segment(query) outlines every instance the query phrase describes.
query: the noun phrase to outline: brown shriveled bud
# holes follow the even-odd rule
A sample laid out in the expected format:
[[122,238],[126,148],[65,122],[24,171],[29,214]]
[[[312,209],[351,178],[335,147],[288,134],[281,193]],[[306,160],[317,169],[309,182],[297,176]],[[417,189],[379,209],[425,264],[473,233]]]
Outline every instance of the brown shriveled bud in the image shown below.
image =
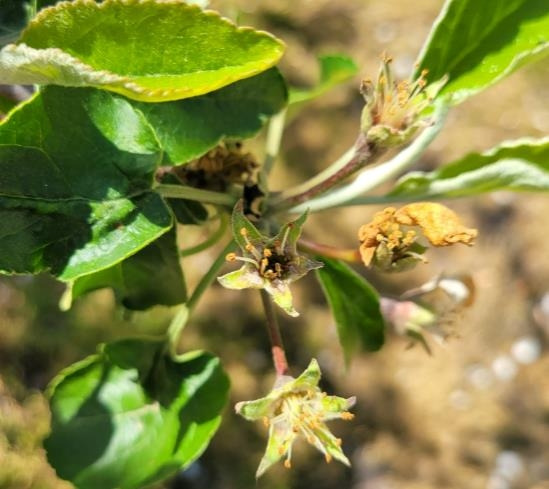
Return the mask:
[[217,146],[201,157],[186,164],[175,168],[171,171],[182,183],[195,187],[218,191],[224,191],[232,184],[250,185],[256,184],[260,166],[251,153],[243,152],[240,144],[226,142]]

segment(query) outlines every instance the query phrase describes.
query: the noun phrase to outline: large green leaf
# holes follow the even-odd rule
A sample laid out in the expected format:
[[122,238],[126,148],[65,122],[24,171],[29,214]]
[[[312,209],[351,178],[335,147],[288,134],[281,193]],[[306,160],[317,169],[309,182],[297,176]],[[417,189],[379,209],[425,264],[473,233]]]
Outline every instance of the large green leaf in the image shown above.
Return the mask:
[[447,0],[419,57],[415,77],[424,69],[429,69],[427,77],[429,81],[435,81],[448,74],[448,81],[438,97],[448,97],[451,103],[458,103],[502,79],[524,64],[549,54],[549,2],[540,0]]
[[355,76],[358,71],[358,67],[350,57],[343,55],[329,54],[331,55],[323,55],[318,57],[320,68],[320,75],[318,83],[311,88],[305,89],[292,88],[290,92],[289,104],[295,104],[308,101],[317,97],[323,94],[339,84],[346,81]]
[[106,0],[100,3],[86,0],[76,0],[72,2],[63,2],[40,12],[24,31],[17,44],[8,45],[0,53],[0,79],[3,83],[54,84],[73,86],[95,86],[121,93],[138,100],[151,101],[177,100],[210,92],[238,80],[257,74],[276,64],[284,50],[283,44],[271,35],[248,28],[238,27],[210,11],[206,12],[181,0],[142,0],[138,1]]
[[52,415],[52,432],[45,442],[48,459],[60,477],[71,481],[80,489],[127,489],[138,488],[163,478],[187,466],[203,452],[220,424],[220,414],[227,400],[228,380],[217,358],[203,352],[174,361],[163,352],[163,342],[131,339],[102,346],[99,353],[65,369],[52,383],[50,390],[50,400]]
[[179,255],[175,240],[176,236],[175,227],[170,231],[135,254],[111,267],[89,275],[78,278],[72,285],[72,300],[86,293],[100,288],[111,287],[115,290],[117,297],[126,308],[134,310],[143,310],[156,305],[165,305],[170,306],[182,303],[186,300],[186,291],[182,272],[179,261]]
[[416,172],[410,173],[400,180],[390,196],[423,199],[441,197],[458,197],[498,190],[522,190],[549,191],[549,137],[537,140],[527,139],[507,142],[484,153],[472,153],[459,160],[455,161],[432,172]]
[[154,133],[140,112],[136,111],[125,100],[120,100],[124,115],[118,119],[116,132],[112,130],[112,113],[102,104],[103,94],[97,90],[50,87],[37,94],[0,124],[0,270],[9,273],[36,273],[49,270],[66,281],[109,267],[126,258],[156,239],[172,226],[172,216],[162,199],[150,191],[154,173],[161,158],[161,153]]
[[156,104],[135,102],[134,106],[141,111],[154,129],[165,152],[165,163],[184,163],[203,154],[216,145],[223,139],[243,139],[251,137],[259,131],[265,121],[283,108],[287,100],[287,90],[284,80],[276,68],[235,83],[216,91],[201,96],[178,101]]
[[350,360],[351,355],[361,350],[372,351],[378,350],[384,342],[384,323],[380,309],[379,298],[374,288],[363,278],[342,262],[325,258],[320,258],[325,266],[315,271],[332,311],[336,324],[340,343],[344,351],[346,362]]

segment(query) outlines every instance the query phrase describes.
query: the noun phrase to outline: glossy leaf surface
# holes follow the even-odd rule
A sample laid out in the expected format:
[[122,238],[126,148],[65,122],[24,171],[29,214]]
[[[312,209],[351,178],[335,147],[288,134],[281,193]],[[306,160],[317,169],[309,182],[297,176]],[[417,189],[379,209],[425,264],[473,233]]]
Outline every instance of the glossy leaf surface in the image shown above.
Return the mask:
[[138,488],[168,476],[187,466],[203,452],[220,423],[220,414],[227,400],[228,380],[217,358],[207,353],[198,353],[176,361],[163,354],[163,342],[131,339],[104,345],[99,353],[67,368],[53,381],[49,391],[52,414],[52,432],[45,442],[48,460],[59,476],[72,482],[80,489],[114,488],[127,489]]
[[224,139],[244,139],[254,136],[261,128],[264,122],[283,108],[287,101],[287,90],[284,80],[277,69],[273,68],[253,77],[239,81],[223,88],[198,97],[158,104],[142,103],[134,103],[134,107],[142,112],[156,134],[165,153],[165,164],[184,163],[205,153]]
[[235,81],[255,75],[276,64],[284,50],[283,44],[271,35],[248,28],[237,27],[217,14],[179,0],[164,2],[157,0],[125,1],[119,0],[106,0],[100,3],[82,0],[63,2],[41,11],[26,28],[17,44],[8,45],[0,53],[0,77],[5,83],[54,84],[72,86],[95,86],[118,92],[135,99],[147,101],[165,101],[197,96],[218,89]]
[[447,0],[419,57],[416,78],[423,69],[429,70],[427,77],[429,81],[433,82],[448,74],[449,80],[438,96],[449,98],[451,103],[457,103],[497,82],[528,62],[536,60],[549,54],[549,5],[546,1],[534,0]]
[[322,258],[325,267],[316,270],[316,274],[332,311],[336,324],[340,343],[344,351],[346,361],[348,362],[353,354],[361,350],[370,351],[378,350],[384,342],[384,323],[380,309],[379,298],[374,288],[363,278],[342,262],[330,259]]
[[167,231],[172,225],[172,216],[162,199],[151,190],[153,175],[162,156],[154,133],[143,117],[128,104],[124,105],[124,117],[118,119],[117,132],[112,132],[112,115],[102,103],[103,93],[92,89],[73,89],[50,87],[37,94],[0,124],[0,270],[9,273],[37,273],[48,270],[66,281],[107,268],[135,253]]
[[507,142],[484,153],[472,153],[458,160],[429,173],[417,172],[410,173],[400,181],[390,195],[395,196],[412,197],[420,199],[439,197],[460,197],[498,190],[535,191],[549,191],[549,138],[539,139],[524,139]]
[[128,258],[107,269],[78,278],[72,286],[72,298],[74,299],[90,291],[106,287],[113,288],[117,297],[126,308],[134,310],[143,310],[156,305],[162,305],[171,306],[182,303],[186,300],[186,291],[182,272],[179,261],[179,255],[175,240],[175,227],[170,232],[166,233],[155,241]]

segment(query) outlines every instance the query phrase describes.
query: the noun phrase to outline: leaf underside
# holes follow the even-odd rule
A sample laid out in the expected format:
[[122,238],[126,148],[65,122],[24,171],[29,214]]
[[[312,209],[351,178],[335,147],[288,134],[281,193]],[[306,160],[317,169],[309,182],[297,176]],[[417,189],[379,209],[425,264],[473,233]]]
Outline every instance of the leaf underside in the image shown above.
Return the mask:
[[388,195],[420,199],[452,197],[461,197],[499,190],[524,191],[549,191],[549,138],[537,139],[522,139],[506,142],[484,153],[472,153],[458,160],[429,173],[419,172],[410,173],[398,182],[396,188]]

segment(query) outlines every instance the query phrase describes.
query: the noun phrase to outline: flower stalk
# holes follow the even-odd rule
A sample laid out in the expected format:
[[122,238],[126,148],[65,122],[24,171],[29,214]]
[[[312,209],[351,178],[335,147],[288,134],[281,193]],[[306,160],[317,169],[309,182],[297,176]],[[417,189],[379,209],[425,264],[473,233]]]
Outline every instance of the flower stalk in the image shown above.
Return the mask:
[[203,203],[229,206],[233,207],[237,199],[230,194],[196,188],[184,185],[166,184],[159,184],[154,188],[158,193],[164,197],[169,198],[184,199],[202,202]]
[[270,213],[280,212],[291,208],[308,201],[313,198],[326,192],[367,165],[373,163],[384,153],[385,149],[375,144],[369,143],[361,132],[358,137],[353,147],[349,150],[339,159],[318,175],[297,187],[288,190],[271,199]]
[[265,290],[261,290],[260,293],[266,317],[266,324],[269,336],[273,361],[277,377],[285,375],[288,371],[288,365],[278,322],[272,302],[269,295]]
[[340,248],[328,245],[322,244],[302,238],[300,238],[298,242],[298,249],[312,254],[334,259],[341,260],[352,263],[361,263],[361,257],[358,249],[352,249]]

